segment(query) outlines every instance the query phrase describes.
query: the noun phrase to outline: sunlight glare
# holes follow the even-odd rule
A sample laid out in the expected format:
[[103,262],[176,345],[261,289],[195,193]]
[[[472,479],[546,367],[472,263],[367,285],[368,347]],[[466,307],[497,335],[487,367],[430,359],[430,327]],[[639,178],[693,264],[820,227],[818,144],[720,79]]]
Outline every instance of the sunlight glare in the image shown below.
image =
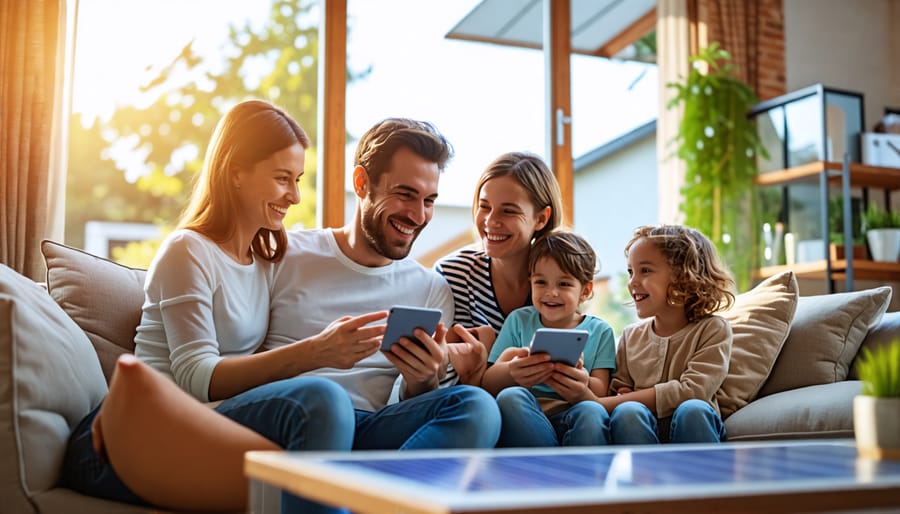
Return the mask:
[[[140,88],[173,60],[190,41],[194,39],[194,50],[205,55],[222,54],[218,50],[227,39],[228,23],[243,23],[246,19],[256,26],[268,18],[269,2],[247,2],[243,0],[164,0],[132,1],[110,0],[80,0],[78,9],[73,88],[73,112],[82,113],[87,124],[97,117],[108,119],[117,107],[128,105],[144,105],[152,102],[152,96],[141,93]],[[212,87],[207,82],[200,86]]]

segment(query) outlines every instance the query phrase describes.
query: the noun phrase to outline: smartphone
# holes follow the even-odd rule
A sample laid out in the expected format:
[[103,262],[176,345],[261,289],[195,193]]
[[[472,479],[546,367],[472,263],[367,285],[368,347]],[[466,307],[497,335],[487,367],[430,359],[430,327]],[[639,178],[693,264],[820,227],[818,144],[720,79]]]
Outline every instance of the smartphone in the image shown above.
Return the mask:
[[539,328],[535,333],[529,347],[531,353],[550,353],[552,362],[560,362],[575,367],[584,349],[589,334],[586,330],[572,329]]
[[407,337],[417,344],[422,345],[420,341],[413,336],[414,329],[418,327],[430,334],[434,333],[441,318],[442,314],[441,310],[429,308],[404,306],[395,306],[390,309],[385,332],[382,341],[381,350],[386,351],[402,337]]

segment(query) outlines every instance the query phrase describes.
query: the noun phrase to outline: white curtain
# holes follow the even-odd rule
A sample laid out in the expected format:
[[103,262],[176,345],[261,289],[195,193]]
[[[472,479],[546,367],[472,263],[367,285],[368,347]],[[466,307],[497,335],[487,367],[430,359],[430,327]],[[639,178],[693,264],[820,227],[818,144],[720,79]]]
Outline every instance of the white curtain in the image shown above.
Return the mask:
[[680,192],[684,179],[685,171],[684,163],[674,155],[676,150],[672,142],[677,133],[681,117],[681,109],[677,107],[670,109],[666,106],[675,93],[667,84],[678,81],[687,76],[690,51],[690,27],[688,9],[688,0],[657,0],[657,56],[660,106],[657,127],[658,196],[659,221],[665,223],[676,223],[680,221],[679,205],[681,197]]
[[43,280],[45,271],[39,248],[40,241],[45,238],[62,239],[68,112],[68,103],[65,99],[68,90],[66,50],[72,47],[67,43],[66,28],[74,19],[65,0],[0,0],[0,125],[0,246],[0,262],[35,280]]

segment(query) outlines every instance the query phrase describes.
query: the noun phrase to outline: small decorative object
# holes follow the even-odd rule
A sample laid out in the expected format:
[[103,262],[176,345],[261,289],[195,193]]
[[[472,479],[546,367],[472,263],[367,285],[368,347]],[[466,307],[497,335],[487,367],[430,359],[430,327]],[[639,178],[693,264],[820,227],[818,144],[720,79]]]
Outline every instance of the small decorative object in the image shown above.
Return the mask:
[[864,348],[857,364],[857,372],[863,384],[862,394],[855,397],[853,401],[853,415],[856,444],[859,455],[866,458],[900,460],[900,339],[872,350]]
[[863,215],[863,222],[870,255],[874,261],[889,262],[896,262],[900,256],[900,213],[888,211],[882,208],[878,204],[870,203],[868,208]]
[[[832,261],[846,259],[846,251],[844,235],[843,195],[836,195],[829,200],[829,224],[830,234],[829,257]],[[858,260],[867,259],[865,238],[862,227],[861,199],[853,197],[851,201],[851,211],[852,249],[854,259]]]

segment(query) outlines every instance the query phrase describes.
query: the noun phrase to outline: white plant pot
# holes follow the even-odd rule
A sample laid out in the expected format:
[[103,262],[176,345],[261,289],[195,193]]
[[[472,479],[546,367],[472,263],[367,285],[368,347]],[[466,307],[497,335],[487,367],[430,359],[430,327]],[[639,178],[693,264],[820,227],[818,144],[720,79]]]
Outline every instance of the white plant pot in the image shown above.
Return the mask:
[[881,229],[871,229],[866,231],[866,235],[872,260],[883,262],[897,262],[900,255],[900,228],[883,228]]
[[853,398],[853,413],[854,431],[857,449],[860,456],[865,458],[900,460],[900,398],[884,398],[862,395],[858,395]]

